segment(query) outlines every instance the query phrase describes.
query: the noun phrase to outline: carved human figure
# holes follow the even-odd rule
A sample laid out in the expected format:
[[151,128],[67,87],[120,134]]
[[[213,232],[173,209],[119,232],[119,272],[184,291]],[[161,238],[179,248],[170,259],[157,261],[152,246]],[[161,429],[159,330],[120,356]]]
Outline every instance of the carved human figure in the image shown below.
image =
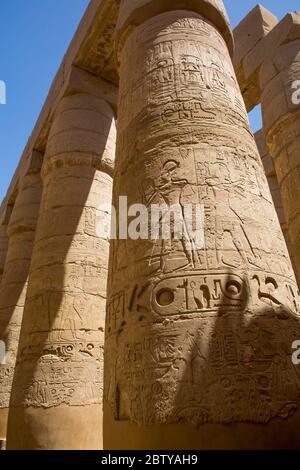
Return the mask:
[[[160,268],[163,272],[167,272],[169,268],[168,261],[176,249],[176,245],[179,243],[184,256],[182,260],[178,260],[179,263],[177,269],[184,266],[192,268],[200,264],[195,248],[195,243],[191,228],[187,225],[186,216],[182,202],[182,194],[184,189],[188,184],[188,180],[177,175],[177,171],[180,167],[180,162],[170,159],[165,162],[162,169],[161,174],[157,181],[147,182],[146,183],[146,203],[150,213],[152,208],[156,204],[158,209],[161,209],[161,213],[157,222],[157,235],[156,242],[153,246],[152,258],[156,257],[159,250],[160,264]],[[174,269],[174,263],[171,268]]]

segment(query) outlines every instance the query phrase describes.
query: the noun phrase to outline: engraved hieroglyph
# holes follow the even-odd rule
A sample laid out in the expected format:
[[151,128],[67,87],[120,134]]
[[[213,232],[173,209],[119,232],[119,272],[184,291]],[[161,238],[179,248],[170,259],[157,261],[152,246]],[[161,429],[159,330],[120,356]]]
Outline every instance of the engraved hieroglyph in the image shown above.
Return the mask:
[[19,191],[12,212],[7,229],[9,241],[5,264],[0,291],[0,340],[4,342],[6,352],[5,363],[0,366],[0,419],[1,437],[6,437],[6,423],[15,364],[27,288],[27,284],[34,240],[36,223],[38,216],[42,187],[40,175],[40,168],[33,168],[23,178],[19,185]]
[[[262,109],[265,133],[269,150],[274,160],[276,172],[280,187],[287,224],[292,253],[297,274],[298,284],[300,280],[300,166],[299,150],[300,146],[300,80],[300,36],[298,31],[296,40],[280,46],[273,50],[270,57],[265,60],[261,68],[260,77],[260,83],[262,91]],[[300,13],[292,15],[295,23],[300,25]]]
[[[97,223],[110,214],[102,214],[100,205],[111,201],[112,181],[115,147],[115,127],[113,111],[108,103],[87,93],[64,97],[58,107],[50,133],[42,169],[43,183],[43,194],[34,249],[14,384],[11,401],[8,432],[8,448],[101,449],[102,391],[104,327],[109,239],[109,233],[100,237],[97,233]],[[59,432],[56,423],[62,423]]]
[[[148,19],[135,27],[128,28],[119,44],[120,74],[117,151],[113,198],[116,205],[120,194],[128,196],[128,204],[160,202],[203,203],[205,208],[205,247],[190,253],[179,239],[161,245],[154,240],[117,240],[112,242],[109,277],[105,356],[105,403],[107,420],[112,414],[114,422],[132,422],[141,426],[186,423],[200,425],[207,423],[267,423],[273,418],[288,418],[299,406],[300,376],[291,361],[290,345],[299,332],[296,320],[299,312],[299,297],[287,250],[249,123],[226,44],[222,36],[210,21],[192,11],[170,11]],[[137,426],[136,439],[143,428]],[[107,446],[115,444],[112,437]],[[166,442],[173,443],[171,434]]]

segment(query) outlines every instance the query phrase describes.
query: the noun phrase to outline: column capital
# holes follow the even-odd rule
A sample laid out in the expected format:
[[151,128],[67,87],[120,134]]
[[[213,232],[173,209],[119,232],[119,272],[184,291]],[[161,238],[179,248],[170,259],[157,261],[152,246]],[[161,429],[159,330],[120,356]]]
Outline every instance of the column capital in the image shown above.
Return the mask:
[[116,38],[117,50],[122,47],[130,31],[152,17],[169,11],[180,10],[187,10],[195,12],[201,15],[206,19],[212,22],[222,35],[226,42],[231,55],[233,55],[234,46],[232,32],[229,20],[222,0],[122,0],[120,7],[119,16],[116,29]]

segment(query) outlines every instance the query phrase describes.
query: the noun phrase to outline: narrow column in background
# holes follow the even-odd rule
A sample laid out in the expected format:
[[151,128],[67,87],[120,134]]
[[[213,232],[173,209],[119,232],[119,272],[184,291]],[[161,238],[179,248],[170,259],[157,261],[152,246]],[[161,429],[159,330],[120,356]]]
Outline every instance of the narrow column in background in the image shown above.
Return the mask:
[[101,204],[111,204],[112,179],[115,144],[115,126],[113,110],[104,100],[88,94],[77,94],[63,98],[58,107],[50,133],[42,169],[43,185],[42,201],[32,262],[17,365],[10,408],[7,449],[100,449],[102,445],[102,390],[103,352],[107,273],[109,246],[109,223],[105,236],[102,225],[98,227],[99,221],[103,215]]
[[[210,449],[279,448],[298,446],[300,376],[291,359],[292,343],[300,334],[296,321],[299,304],[296,284],[283,237],[228,51],[231,47],[230,32],[222,1],[190,1],[122,0],[117,30],[117,52],[120,62],[120,79],[117,149],[113,202],[117,206],[119,196],[128,196],[128,207],[141,202],[150,208],[152,204],[178,205],[185,235],[178,240],[172,232],[170,240],[153,239],[119,240],[113,242],[109,277],[105,356],[104,446],[108,449]],[[184,214],[185,204],[204,204],[204,247],[195,246],[201,235],[189,229]]]
[[7,225],[1,225],[0,228],[0,286],[1,284],[4,269],[6,256],[8,247]]
[[[12,384],[23,314],[31,259],[42,189],[40,173],[42,155],[35,152],[33,168],[23,177],[19,184],[18,193],[7,229],[9,241],[5,264],[0,291],[0,340],[4,342],[6,351],[5,364],[0,365],[0,422],[1,438],[6,437],[7,417]],[[38,159],[39,164],[35,164]]]
[[[262,112],[267,144],[274,161],[281,192],[293,257],[295,263],[298,281],[300,284],[300,160],[300,38],[277,48],[268,60],[263,63],[260,74],[262,94]],[[298,14],[298,24],[300,19]]]
[[255,133],[255,139],[262,161],[269,186],[274,204],[278,217],[279,221],[287,246],[292,263],[293,267],[295,264],[293,258],[293,252],[291,244],[289,237],[287,225],[283,207],[281,193],[274,165],[274,161],[272,157],[269,153],[266,144],[263,129]]

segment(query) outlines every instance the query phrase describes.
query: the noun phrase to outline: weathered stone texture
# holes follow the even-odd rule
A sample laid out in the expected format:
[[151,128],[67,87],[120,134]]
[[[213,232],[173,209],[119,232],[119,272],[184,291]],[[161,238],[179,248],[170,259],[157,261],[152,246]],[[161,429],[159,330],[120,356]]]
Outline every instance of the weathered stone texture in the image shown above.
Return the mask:
[[121,0],[118,15],[118,20],[116,26],[116,40],[120,47],[127,36],[131,32],[132,28],[142,23],[148,19],[155,16],[171,10],[183,10],[196,12],[214,23],[215,27],[220,31],[227,44],[230,53],[233,54],[233,38],[230,23],[222,0]]
[[[286,422],[285,432],[293,446],[297,440],[290,418],[298,408],[300,376],[290,359],[290,346],[299,329],[295,320],[299,311],[299,298],[286,247],[244,105],[224,38],[212,23],[196,11],[169,11],[150,18],[139,13],[140,23],[129,7],[127,19],[121,16],[119,27],[120,90],[119,95],[117,151],[113,201],[117,206],[119,194],[128,196],[128,205],[142,202],[148,204],[203,203],[205,208],[205,245],[202,250],[189,251],[194,242],[191,232],[181,240],[119,240],[112,243],[106,328],[105,367],[105,447],[112,448],[232,448],[284,446],[284,439],[277,430]],[[121,15],[126,15],[128,1],[121,2]],[[151,2],[135,1],[137,7]],[[266,426],[273,419],[275,424]]]
[[[290,243],[289,248],[299,284],[300,280],[300,252],[299,179],[299,160],[298,156],[299,138],[299,99],[293,100],[293,96],[298,97],[296,88],[299,78],[300,24],[300,12],[289,13],[279,22],[273,21],[270,13],[265,10],[263,15],[258,14],[261,10],[257,6],[235,30],[235,39],[239,40],[242,33],[243,25],[248,25],[249,36],[244,35],[244,43],[240,45],[235,55],[234,62],[238,80],[249,112],[255,104],[261,103],[263,116],[264,132],[269,153],[275,161],[275,170],[280,190]],[[261,30],[262,34],[253,35],[253,30]],[[256,45],[252,38],[256,36],[257,40]],[[256,11],[256,15],[252,13]]]
[[[265,449],[298,448],[300,371],[291,361],[292,342],[300,336],[299,294],[282,232],[286,238],[295,267],[300,277],[299,105],[292,100],[300,73],[300,13],[290,13],[281,21],[258,4],[232,33],[222,0],[92,0],[68,49],[0,209],[0,339],[7,344],[6,364],[0,368],[0,440],[5,437],[9,406],[7,449],[102,449],[102,442],[108,449]],[[139,239],[109,240],[113,178],[113,202],[118,209],[119,196],[128,196],[128,207],[136,204],[177,206],[184,228],[182,238],[176,238],[175,223],[171,216],[171,239],[155,238]],[[204,204],[203,247],[195,247],[202,233],[191,231],[185,220],[185,204]],[[262,101],[264,132],[256,135],[256,147],[246,113]],[[118,137],[114,119],[118,112]]]
[[261,68],[260,77],[260,84],[262,91],[262,108],[264,128],[268,149],[274,160],[276,172],[280,187],[284,210],[286,218],[293,257],[295,262],[296,270],[299,284],[300,276],[300,160],[299,154],[300,144],[300,100],[292,99],[296,92],[294,84],[298,82],[300,74],[300,15],[293,14],[294,24],[293,28],[299,39],[289,42],[278,47],[270,54],[270,58],[266,58]]
[[0,366],[0,438],[6,437],[6,432],[7,416],[14,371],[26,294],[28,277],[35,234],[35,230],[38,214],[41,196],[41,180],[39,170],[33,168],[23,179],[20,183],[19,190],[12,212],[7,229],[9,240],[4,270],[0,290],[0,340],[5,343],[6,354],[5,363]]
[[245,71],[245,63],[252,54],[253,50],[256,51],[262,41],[275,26],[279,20],[270,12],[261,5],[257,5],[239,24],[233,31],[235,46],[233,61],[234,66],[238,81],[240,85],[247,111],[250,112],[261,100],[261,96],[259,84],[259,70],[256,68]]
[[262,129],[255,134],[255,139],[262,161],[274,204],[277,214],[287,245],[290,255],[292,254],[292,250],[288,234],[286,221],[283,206],[280,188],[279,185],[272,156],[270,155],[266,146],[265,137]]
[[106,236],[98,236],[97,225],[109,216],[100,208],[101,204],[110,202],[115,148],[115,128],[113,111],[105,101],[87,94],[77,94],[63,98],[58,108],[50,133],[42,171],[44,188],[32,261],[24,319],[20,341],[20,348],[11,402],[8,435],[8,448],[35,449],[100,449],[102,445],[102,383],[104,328],[109,237],[109,223]]

